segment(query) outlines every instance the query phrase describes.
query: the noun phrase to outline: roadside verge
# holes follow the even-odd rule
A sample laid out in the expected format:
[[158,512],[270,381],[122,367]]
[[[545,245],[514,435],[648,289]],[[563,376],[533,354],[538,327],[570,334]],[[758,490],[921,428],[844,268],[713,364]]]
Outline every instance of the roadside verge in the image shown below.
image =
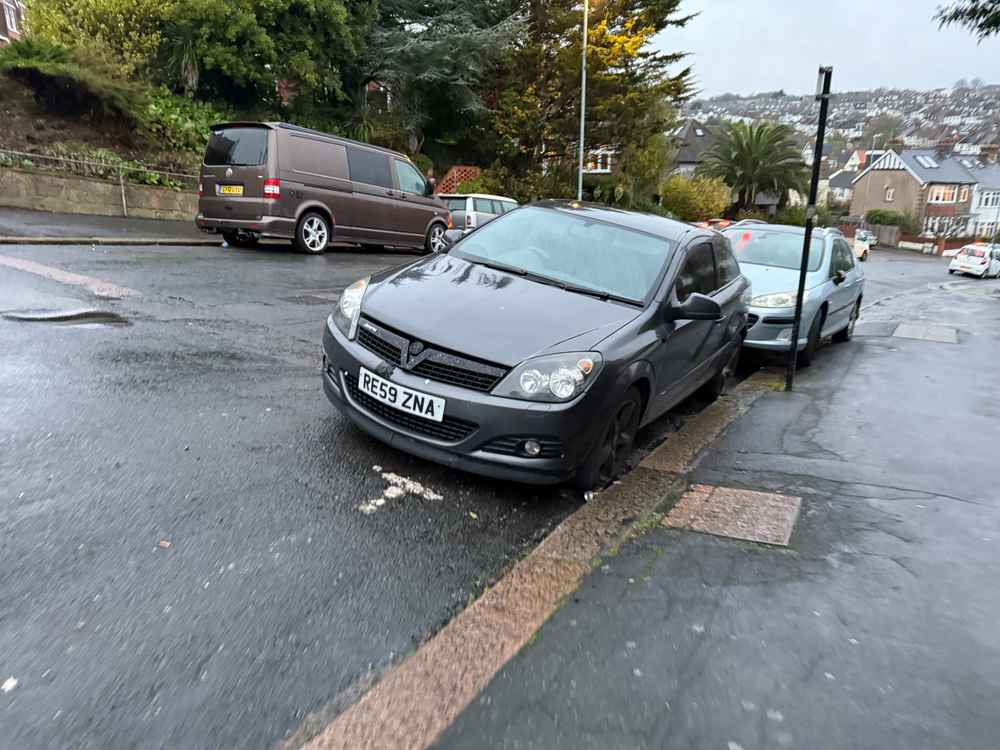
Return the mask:
[[433,742],[576,589],[599,555],[625,541],[630,535],[658,519],[660,512],[679,498],[687,486],[687,476],[707,447],[736,419],[747,411],[758,397],[778,386],[774,374],[760,371],[693,418],[653,452],[633,472],[569,516],[546,539],[497,582],[321,731],[309,722],[283,745],[287,748],[299,747],[310,738],[308,750],[333,750],[341,748],[425,748]]

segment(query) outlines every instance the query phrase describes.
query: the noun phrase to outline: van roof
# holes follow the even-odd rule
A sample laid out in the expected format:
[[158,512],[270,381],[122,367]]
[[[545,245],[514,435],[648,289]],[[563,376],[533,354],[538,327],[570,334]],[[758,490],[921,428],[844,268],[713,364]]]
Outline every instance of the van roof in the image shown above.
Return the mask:
[[217,123],[210,126],[211,130],[227,127],[264,127],[272,129],[283,129],[317,136],[345,143],[349,143],[390,154],[411,161],[406,154],[373,144],[369,144],[333,134],[289,123],[281,122],[238,121]]

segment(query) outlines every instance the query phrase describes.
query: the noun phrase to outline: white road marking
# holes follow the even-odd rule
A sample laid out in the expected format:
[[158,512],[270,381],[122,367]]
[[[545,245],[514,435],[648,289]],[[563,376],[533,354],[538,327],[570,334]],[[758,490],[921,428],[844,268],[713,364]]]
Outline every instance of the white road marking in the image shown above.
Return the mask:
[[140,292],[127,288],[114,285],[96,278],[70,272],[51,266],[44,265],[33,261],[9,256],[0,255],[0,264],[18,270],[40,276],[64,284],[82,287],[97,297],[113,299],[136,296],[140,296]]
[[5,693],[9,692],[16,688],[18,684],[18,680],[12,676],[4,681],[0,686],[0,690],[1,690]]

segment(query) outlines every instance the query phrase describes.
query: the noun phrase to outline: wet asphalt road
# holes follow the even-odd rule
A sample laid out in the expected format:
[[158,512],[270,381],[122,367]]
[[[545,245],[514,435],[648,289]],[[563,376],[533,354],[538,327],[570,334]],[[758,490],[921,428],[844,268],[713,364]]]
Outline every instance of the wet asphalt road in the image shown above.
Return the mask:
[[[579,498],[565,491],[511,485],[461,474],[391,451],[351,427],[325,402],[319,379],[319,335],[334,298],[350,282],[376,269],[411,260],[413,255],[336,250],[323,257],[296,256],[285,249],[8,247],[0,251],[137,290],[141,296],[117,302],[96,302],[83,291],[0,266],[0,309],[94,306],[122,313],[129,326],[76,326],[0,321],[0,560],[0,681],[14,676],[18,686],[0,695],[5,743],[12,747],[268,747],[299,730],[310,715],[329,720],[373,678],[411,651],[579,504]],[[947,279],[941,260],[897,253],[875,253],[868,265],[869,299]],[[387,484],[375,466],[418,482],[442,499],[405,495],[366,515],[358,507],[381,495]],[[673,429],[668,418],[648,432],[646,444]]]

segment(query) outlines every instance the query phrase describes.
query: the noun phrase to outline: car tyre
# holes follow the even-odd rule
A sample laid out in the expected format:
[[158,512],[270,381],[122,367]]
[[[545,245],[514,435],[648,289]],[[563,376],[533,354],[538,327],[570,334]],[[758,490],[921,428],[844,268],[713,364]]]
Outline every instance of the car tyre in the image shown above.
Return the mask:
[[733,353],[723,362],[719,369],[707,383],[701,387],[698,394],[702,399],[711,402],[715,401],[726,392],[729,378],[735,373],[741,357],[742,343],[742,337],[737,340]]
[[804,368],[809,367],[812,363],[816,353],[819,348],[822,328],[826,315],[825,309],[821,309],[815,317],[809,331],[806,347],[802,351],[798,353],[797,360],[798,365]]
[[228,245],[234,247],[253,247],[257,245],[259,241],[259,236],[249,233],[236,231],[222,232],[223,238]]
[[434,223],[429,228],[426,236],[425,245],[425,249],[427,253],[440,253],[447,249],[448,246],[446,238],[446,233],[447,229],[444,224]]
[[955,272],[955,270],[953,269],[948,269],[948,273],[949,275],[953,275]]
[[307,212],[301,219],[297,225],[294,243],[297,250],[304,253],[317,255],[324,253],[332,235],[330,224],[326,217],[317,212]]
[[633,386],[627,391],[602,432],[601,437],[582,466],[578,470],[572,482],[575,487],[584,491],[601,488],[609,484],[628,469],[636,435],[640,423],[643,405],[643,399],[639,389]]
[[856,323],[860,316],[860,307],[861,303],[859,299],[853,309],[847,326],[843,330],[839,331],[832,336],[833,343],[845,343],[850,341],[853,337]]

